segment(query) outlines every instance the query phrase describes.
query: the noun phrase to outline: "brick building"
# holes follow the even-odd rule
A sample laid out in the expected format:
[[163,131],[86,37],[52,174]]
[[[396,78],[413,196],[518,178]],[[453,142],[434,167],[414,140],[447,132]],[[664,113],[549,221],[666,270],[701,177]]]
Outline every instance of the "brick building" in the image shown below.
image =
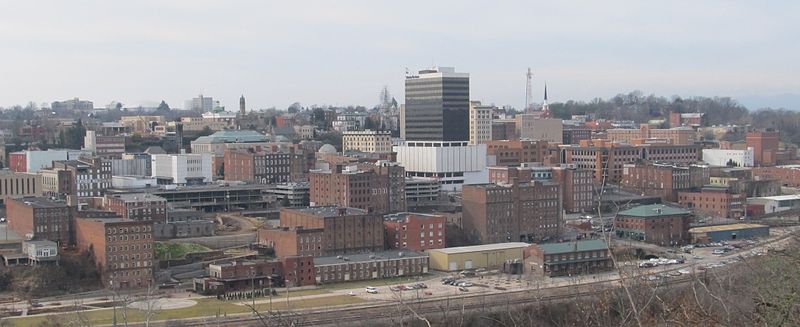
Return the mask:
[[670,112],[669,117],[669,123],[670,127],[676,127],[687,126],[691,127],[696,128],[703,126],[703,121],[704,113],[686,113]]
[[602,240],[584,240],[579,241],[560,243],[555,243],[535,244],[525,249],[527,259],[530,263],[531,273],[552,277],[563,276],[569,276],[581,274],[588,274],[613,270],[614,266],[607,244]]
[[95,155],[106,159],[121,158],[122,154],[125,153],[125,136],[113,135],[101,135],[94,131],[86,131],[86,134],[84,138],[84,149],[91,151]]
[[653,205],[645,205],[632,208],[618,213],[615,219],[616,232],[618,236],[637,240],[659,245],[666,245],[681,244],[689,240],[690,235],[688,231],[689,227],[691,213],[684,209],[658,204]]
[[509,140],[518,139],[516,132],[516,121],[512,119],[495,119],[492,121],[491,132],[491,140]]
[[568,213],[589,212],[593,210],[594,204],[594,181],[591,171],[584,169],[579,169],[573,165],[563,164],[555,167],[533,166],[524,165],[521,167],[489,167],[489,183],[501,183],[512,184],[518,181],[523,182],[528,182],[532,180],[547,181],[554,183],[559,184],[562,192],[563,210]]
[[314,205],[335,205],[363,209],[369,212],[384,213],[405,210],[405,179],[403,167],[380,161],[378,165],[365,164],[344,166],[345,165],[335,165],[332,170],[321,170],[313,171],[309,174],[310,190],[310,202]]
[[307,256],[297,256],[271,260],[247,261],[236,261],[220,264],[209,264],[208,269],[208,276],[203,278],[195,278],[194,283],[194,289],[199,293],[208,295],[225,294],[229,292],[258,290],[266,294],[273,288],[281,288],[287,285],[296,287],[314,285],[316,278],[313,259]]
[[365,280],[406,276],[419,276],[428,272],[429,266],[429,258],[426,254],[410,251],[387,251],[381,252],[352,255],[344,257],[326,257],[314,258],[314,264],[316,271],[316,276],[318,284],[326,284],[340,282]]
[[563,134],[562,139],[562,144],[579,144],[583,140],[587,140],[591,139],[592,133],[591,129],[585,126],[568,125],[564,125],[562,133]]
[[697,214],[725,218],[736,219],[741,218],[744,214],[744,204],[746,201],[746,197],[740,194],[733,193],[726,186],[717,186],[707,185],[698,192],[678,192],[678,203],[687,208],[694,210]]
[[280,212],[280,230],[271,232],[268,230],[259,232],[259,243],[271,245],[284,256],[303,254],[326,256],[379,251],[384,250],[384,236],[383,217],[375,213],[369,213],[362,209],[331,206],[299,208],[288,209],[283,207]]
[[91,253],[98,269],[101,274],[101,282],[108,288],[137,288],[153,284],[154,259],[153,238],[153,221],[137,221],[118,218],[88,218],[82,217],[82,212],[78,212],[78,216],[75,220],[75,234],[76,246],[80,251]]
[[[48,176],[53,176],[59,179],[53,183],[49,182],[45,184],[54,184],[56,187],[55,193],[63,185],[70,184],[66,194],[82,197],[102,196],[107,188],[111,188],[111,161],[95,158],[89,159],[81,158],[77,160],[54,161],[52,170],[54,174]],[[54,171],[65,171],[69,173],[58,173]],[[67,178],[69,181],[62,181],[61,178]],[[47,190],[53,191],[51,188]]]
[[665,129],[654,129],[648,124],[641,124],[639,129],[610,129],[606,131],[606,135],[607,139],[613,142],[619,142],[631,144],[636,140],[651,139],[656,139],[669,140],[668,144],[679,145],[689,145],[694,144],[697,140],[697,132],[693,129],[689,127],[677,127]]
[[779,151],[779,133],[775,131],[755,131],[747,133],[746,140],[747,147],[752,147],[754,150],[754,162],[756,166],[772,166],[776,164],[777,159],[777,155]]
[[513,184],[483,184],[465,185],[463,189],[463,223],[465,230],[477,235],[483,244],[513,241],[538,241],[559,237],[562,225],[562,203],[560,185],[555,183],[537,181],[525,182],[519,181]]
[[647,163],[638,163],[636,164],[625,164],[623,167],[623,175],[621,184],[624,188],[648,195],[661,197],[664,201],[677,202],[678,196],[678,192],[696,190],[709,183],[709,170],[707,166],[697,165],[682,166],[669,164]]
[[494,164],[500,166],[518,166],[522,163],[531,162],[546,162],[548,155],[548,142],[541,140],[502,140],[498,141],[488,141],[484,142],[487,147],[487,156],[490,156],[490,164],[492,156],[494,156]]
[[765,179],[773,179],[781,181],[782,185],[792,187],[800,187],[800,165],[783,165],[785,166],[765,167],[753,167],[752,172],[754,178]]
[[155,223],[163,223],[167,222],[167,203],[166,199],[155,195],[144,193],[124,193],[120,194],[108,195],[104,198],[103,205],[104,209],[114,212],[124,219],[143,221],[152,221]]
[[241,181],[254,182],[266,184],[284,183],[301,179],[306,167],[304,155],[300,153],[296,154],[294,151],[284,152],[263,151],[260,147],[244,149],[240,148],[230,148],[225,150],[224,155],[224,174],[225,180],[232,181]]
[[69,208],[66,203],[53,201],[48,198],[40,197],[23,197],[25,198],[8,199],[6,203],[6,212],[8,219],[7,227],[22,237],[28,238],[29,235],[31,240],[48,240],[56,242],[61,246],[66,246],[72,243],[72,217]]
[[403,212],[384,216],[385,237],[387,248],[422,252],[428,249],[437,249],[446,247],[445,237],[446,229],[446,218],[441,215]]
[[593,176],[597,182],[617,184],[622,180],[624,164],[646,161],[687,164],[697,163],[700,159],[700,145],[643,144],[633,145],[614,143],[601,139],[593,139],[591,140],[583,141],[577,146],[565,146],[561,148],[563,163],[574,164],[578,168],[593,170]]

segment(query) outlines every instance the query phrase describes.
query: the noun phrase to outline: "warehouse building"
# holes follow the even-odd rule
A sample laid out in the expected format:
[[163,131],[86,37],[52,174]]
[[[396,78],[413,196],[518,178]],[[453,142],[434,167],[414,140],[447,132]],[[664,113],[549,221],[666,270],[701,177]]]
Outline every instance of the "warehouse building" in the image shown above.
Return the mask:
[[472,246],[456,247],[428,250],[427,252],[430,257],[430,267],[432,270],[447,271],[456,271],[468,269],[487,268],[500,268],[508,260],[523,260],[523,252],[530,244],[522,242],[509,242]]
[[727,225],[722,225],[698,227],[690,229],[689,232],[693,243],[703,243],[727,241],[747,239],[758,237],[769,237],[769,226],[756,224],[729,224]]

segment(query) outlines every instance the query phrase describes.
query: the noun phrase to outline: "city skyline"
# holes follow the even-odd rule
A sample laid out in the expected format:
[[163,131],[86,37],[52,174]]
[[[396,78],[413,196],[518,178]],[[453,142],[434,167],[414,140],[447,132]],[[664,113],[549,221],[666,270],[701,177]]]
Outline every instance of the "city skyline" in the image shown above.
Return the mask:
[[0,16],[0,41],[8,45],[2,54],[0,106],[58,101],[77,97],[94,101],[97,108],[115,100],[132,107],[145,101],[156,104],[163,99],[173,107],[182,107],[184,102],[201,93],[213,98],[234,112],[240,95],[247,97],[248,110],[271,107],[282,109],[296,101],[306,105],[363,105],[369,107],[377,103],[380,90],[386,84],[396,99],[403,99],[404,72],[439,66],[452,66],[471,75],[471,100],[522,108],[525,100],[525,72],[529,66],[534,70],[533,100],[542,101],[544,82],[548,83],[550,102],[604,98],[636,90],[663,96],[730,96],[755,109],[763,104],[793,108],[798,104],[800,84],[794,77],[800,72],[794,61],[800,51],[796,42],[800,28],[791,16],[800,5],[786,1],[764,5],[736,2],[674,2],[664,5],[629,2],[566,4],[512,2],[492,5],[462,2],[383,4],[362,2],[294,4],[282,3],[147,2],[134,4],[94,2],[12,3]]

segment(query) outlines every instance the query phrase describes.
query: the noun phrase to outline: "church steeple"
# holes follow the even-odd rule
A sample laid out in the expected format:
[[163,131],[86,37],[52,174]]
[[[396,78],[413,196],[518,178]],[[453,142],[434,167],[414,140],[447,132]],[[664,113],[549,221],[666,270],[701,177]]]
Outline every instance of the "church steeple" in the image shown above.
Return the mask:
[[239,103],[240,115],[244,116],[246,113],[245,99],[243,95],[240,98]]

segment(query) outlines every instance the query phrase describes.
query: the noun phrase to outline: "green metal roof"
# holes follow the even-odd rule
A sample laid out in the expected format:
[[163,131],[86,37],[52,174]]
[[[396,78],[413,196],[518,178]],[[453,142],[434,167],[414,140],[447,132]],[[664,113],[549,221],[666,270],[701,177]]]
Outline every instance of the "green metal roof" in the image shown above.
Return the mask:
[[546,255],[553,254],[576,252],[576,247],[578,252],[583,251],[589,251],[604,250],[608,248],[604,240],[582,240],[582,241],[559,243],[552,243],[540,244],[538,245]]
[[667,216],[682,215],[686,215],[690,213],[688,210],[681,208],[674,207],[661,204],[655,204],[651,205],[645,205],[632,208],[618,213],[618,216],[630,216],[650,218],[655,217]]

